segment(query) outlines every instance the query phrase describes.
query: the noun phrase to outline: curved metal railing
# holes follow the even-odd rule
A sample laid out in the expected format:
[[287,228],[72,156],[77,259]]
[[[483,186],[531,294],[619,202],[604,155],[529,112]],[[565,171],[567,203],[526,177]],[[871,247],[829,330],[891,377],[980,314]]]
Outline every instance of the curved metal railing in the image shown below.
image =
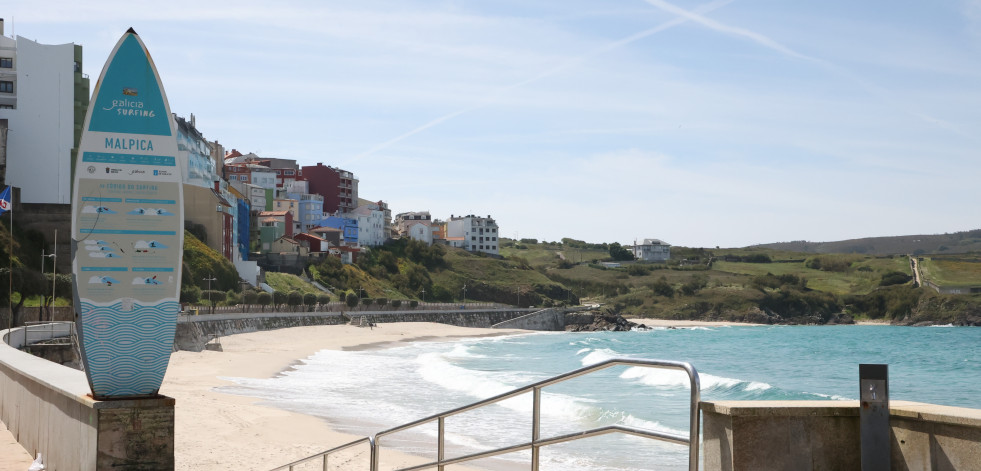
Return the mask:
[[[277,468],[271,471],[292,471],[294,466],[322,458],[325,471],[329,455],[350,447],[366,442],[370,445],[370,471],[379,471],[381,438],[433,422],[437,422],[437,457],[435,461],[399,469],[395,471],[411,471],[434,468],[443,471],[445,466],[462,463],[525,450],[531,450],[531,471],[539,470],[539,452],[541,447],[613,433],[621,433],[689,446],[689,471],[698,471],[700,421],[699,416],[700,386],[698,373],[690,363],[659,360],[631,359],[611,359],[523,387],[465,406],[440,413],[380,432],[373,437],[358,440]],[[545,438],[540,437],[541,399],[542,388],[560,383],[615,366],[634,366],[667,369],[680,369],[687,373],[690,385],[689,436],[640,429],[621,425],[604,426],[574,433]],[[476,453],[449,458],[445,457],[445,422],[447,418],[500,402],[529,392],[533,394],[531,441]]]

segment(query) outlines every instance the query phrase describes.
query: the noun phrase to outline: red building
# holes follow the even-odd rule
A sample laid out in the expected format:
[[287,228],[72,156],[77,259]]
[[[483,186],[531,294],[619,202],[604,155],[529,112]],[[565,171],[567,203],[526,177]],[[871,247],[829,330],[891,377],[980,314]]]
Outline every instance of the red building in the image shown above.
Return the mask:
[[318,163],[316,166],[304,166],[301,170],[302,177],[307,180],[310,193],[320,195],[324,198],[323,213],[348,213],[357,207],[358,197],[358,181],[351,172]]

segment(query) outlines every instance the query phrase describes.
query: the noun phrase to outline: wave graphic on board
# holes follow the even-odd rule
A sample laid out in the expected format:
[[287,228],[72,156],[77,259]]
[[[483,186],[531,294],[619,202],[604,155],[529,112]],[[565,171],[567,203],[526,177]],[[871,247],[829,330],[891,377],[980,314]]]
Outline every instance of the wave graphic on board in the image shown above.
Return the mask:
[[81,345],[84,353],[86,370],[95,396],[123,396],[156,394],[162,382],[172,350],[177,318],[180,306],[175,300],[149,306],[134,303],[132,310],[128,312],[121,312],[122,302],[101,306],[84,300],[81,304]]

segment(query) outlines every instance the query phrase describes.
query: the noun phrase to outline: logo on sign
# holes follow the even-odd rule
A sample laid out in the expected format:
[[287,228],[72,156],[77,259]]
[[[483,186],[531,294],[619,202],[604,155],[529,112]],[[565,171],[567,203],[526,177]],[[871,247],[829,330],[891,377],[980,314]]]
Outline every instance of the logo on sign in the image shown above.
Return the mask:
[[0,199],[0,211],[4,211],[4,212],[10,209],[10,202],[6,200]]
[[95,173],[96,169],[94,166],[88,166],[87,169],[88,173],[92,174]]
[[137,89],[133,88],[123,88],[123,94],[129,96],[136,96],[139,94],[138,93]]

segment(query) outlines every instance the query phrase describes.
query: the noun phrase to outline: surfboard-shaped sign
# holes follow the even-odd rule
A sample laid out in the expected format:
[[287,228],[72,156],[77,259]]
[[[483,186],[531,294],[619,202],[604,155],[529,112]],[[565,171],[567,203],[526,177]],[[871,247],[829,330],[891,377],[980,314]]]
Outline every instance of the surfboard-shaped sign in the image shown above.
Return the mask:
[[122,36],[111,53],[95,87],[85,119],[77,157],[72,201],[73,269],[79,338],[83,363],[94,398],[100,399],[152,396],[158,392],[170,359],[179,309],[183,239],[183,196],[175,126],[159,75],[141,39],[131,28]]

